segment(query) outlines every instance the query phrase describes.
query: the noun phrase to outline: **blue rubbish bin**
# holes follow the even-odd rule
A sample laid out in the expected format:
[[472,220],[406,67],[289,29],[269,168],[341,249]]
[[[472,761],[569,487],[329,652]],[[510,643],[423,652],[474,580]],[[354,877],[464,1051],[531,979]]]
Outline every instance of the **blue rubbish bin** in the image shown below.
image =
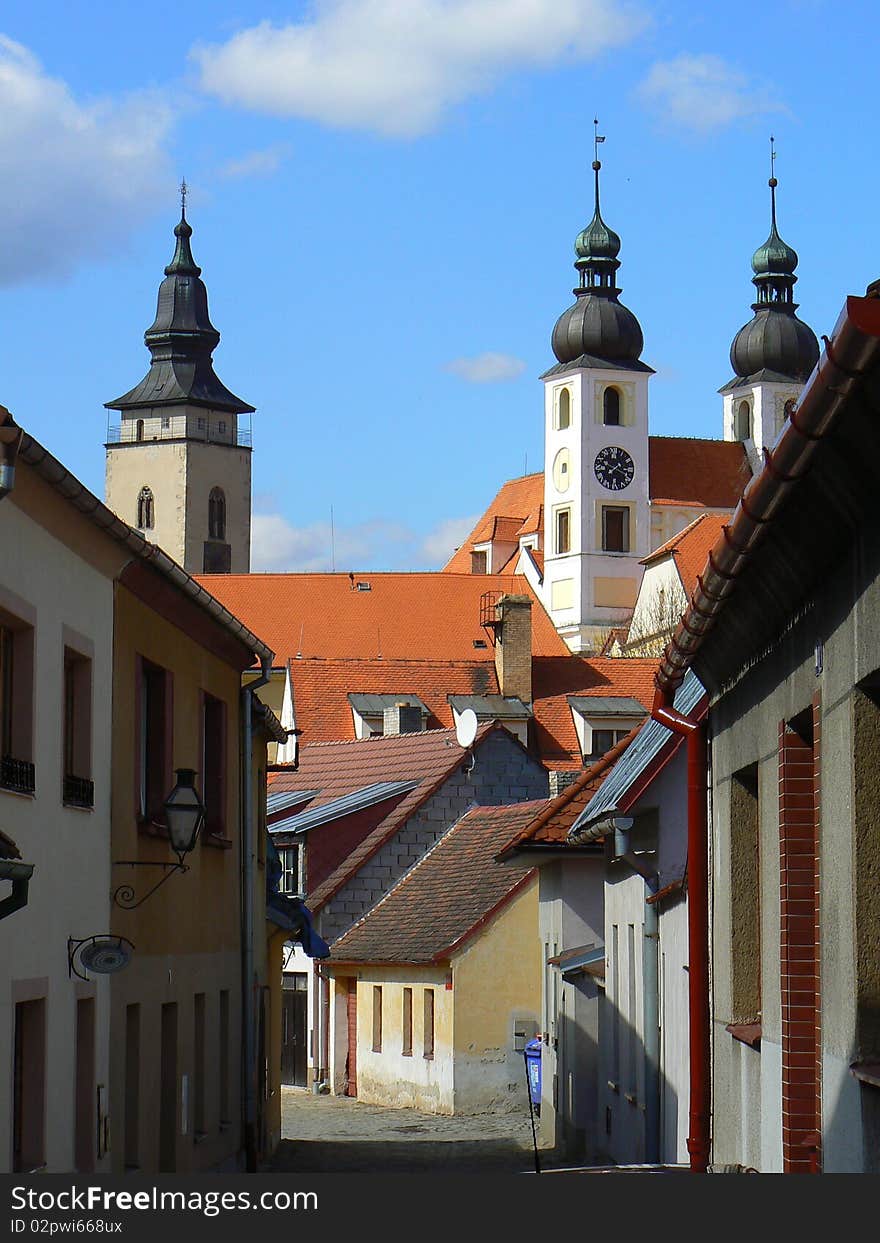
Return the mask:
[[525,1056],[530,1100],[536,1114],[540,1113],[542,1078],[542,1039],[538,1037],[526,1044],[524,1052]]

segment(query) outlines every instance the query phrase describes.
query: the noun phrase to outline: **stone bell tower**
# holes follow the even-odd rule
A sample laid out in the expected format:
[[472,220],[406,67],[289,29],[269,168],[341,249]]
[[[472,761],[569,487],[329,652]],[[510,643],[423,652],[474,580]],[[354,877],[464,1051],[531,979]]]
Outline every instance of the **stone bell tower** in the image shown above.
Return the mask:
[[152,357],[148,374],[135,388],[105,405],[121,414],[120,424],[109,427],[106,449],[106,502],[118,515],[179,562],[188,573],[249,572],[250,558],[251,474],[251,407],[227,389],[214,372],[212,355],[221,337],[209,319],[207,292],[189,246],[192,229],[185,216],[186,187],[183,183],[181,218],[174,231],[177,247],[160,286],[156,318],[144,337]]

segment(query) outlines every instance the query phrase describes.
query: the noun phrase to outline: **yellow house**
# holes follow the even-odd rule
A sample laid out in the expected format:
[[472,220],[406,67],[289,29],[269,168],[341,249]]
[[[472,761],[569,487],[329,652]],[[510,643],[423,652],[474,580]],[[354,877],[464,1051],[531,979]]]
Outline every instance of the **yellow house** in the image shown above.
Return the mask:
[[331,1067],[333,1092],[355,1096],[364,1102],[448,1114],[525,1108],[527,1099],[523,1047],[537,1032],[541,1007],[541,958],[538,931],[538,875],[525,863],[497,864],[493,854],[534,816],[541,803],[530,802],[512,806],[475,808],[464,815],[374,908],[331,946],[332,957],[326,965],[332,988]]

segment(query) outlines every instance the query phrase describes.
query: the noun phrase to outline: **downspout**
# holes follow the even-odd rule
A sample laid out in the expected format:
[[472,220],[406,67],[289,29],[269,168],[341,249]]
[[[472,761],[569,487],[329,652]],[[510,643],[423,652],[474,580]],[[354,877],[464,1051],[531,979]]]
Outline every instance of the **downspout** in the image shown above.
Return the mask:
[[705,1173],[709,1164],[711,1095],[710,1066],[708,879],[707,766],[706,728],[704,723],[694,721],[672,708],[673,690],[663,691],[657,688],[651,716],[686,739],[688,799],[687,848],[689,1033],[690,1084],[688,1148],[691,1172]]
[[242,1135],[246,1171],[253,1174],[257,1168],[256,1015],[254,899],[256,832],[252,770],[253,754],[252,704],[255,691],[270,682],[271,654],[261,655],[261,674],[241,689],[242,729],[241,766],[242,808],[241,813],[242,893],[241,955],[242,959],[242,1106],[243,1120]]
[[[655,903],[645,902],[643,926],[643,996],[645,1079],[645,1162],[658,1165],[661,1159],[660,1112],[661,1079],[660,1074],[660,1017],[659,966],[659,913]],[[657,870],[647,866],[631,846],[629,827],[618,827],[629,817],[616,817],[614,832],[614,857],[616,862],[624,862],[643,879],[649,897],[659,890]]]
[[[645,1162],[659,1165],[661,1157],[660,1111],[661,1078],[660,1073],[660,1014],[659,957],[659,913],[655,904],[645,901],[643,924],[643,1037],[645,1081]],[[648,897],[656,894],[659,886],[658,875],[631,846],[630,832],[634,821],[629,816],[608,815],[579,833],[571,840],[582,842],[613,835],[613,861],[625,863],[643,879]]]

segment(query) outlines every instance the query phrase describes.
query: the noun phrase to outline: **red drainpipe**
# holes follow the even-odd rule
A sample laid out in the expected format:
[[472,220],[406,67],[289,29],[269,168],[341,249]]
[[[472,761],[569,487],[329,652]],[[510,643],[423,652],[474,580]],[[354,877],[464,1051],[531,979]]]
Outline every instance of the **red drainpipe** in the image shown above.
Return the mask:
[[689,1051],[690,1073],[689,1131],[687,1141],[691,1173],[705,1173],[709,1164],[711,1096],[709,992],[708,845],[707,803],[708,797],[706,724],[692,720],[673,709],[670,695],[657,688],[652,709],[652,717],[686,739],[688,784],[687,869],[689,970]]

